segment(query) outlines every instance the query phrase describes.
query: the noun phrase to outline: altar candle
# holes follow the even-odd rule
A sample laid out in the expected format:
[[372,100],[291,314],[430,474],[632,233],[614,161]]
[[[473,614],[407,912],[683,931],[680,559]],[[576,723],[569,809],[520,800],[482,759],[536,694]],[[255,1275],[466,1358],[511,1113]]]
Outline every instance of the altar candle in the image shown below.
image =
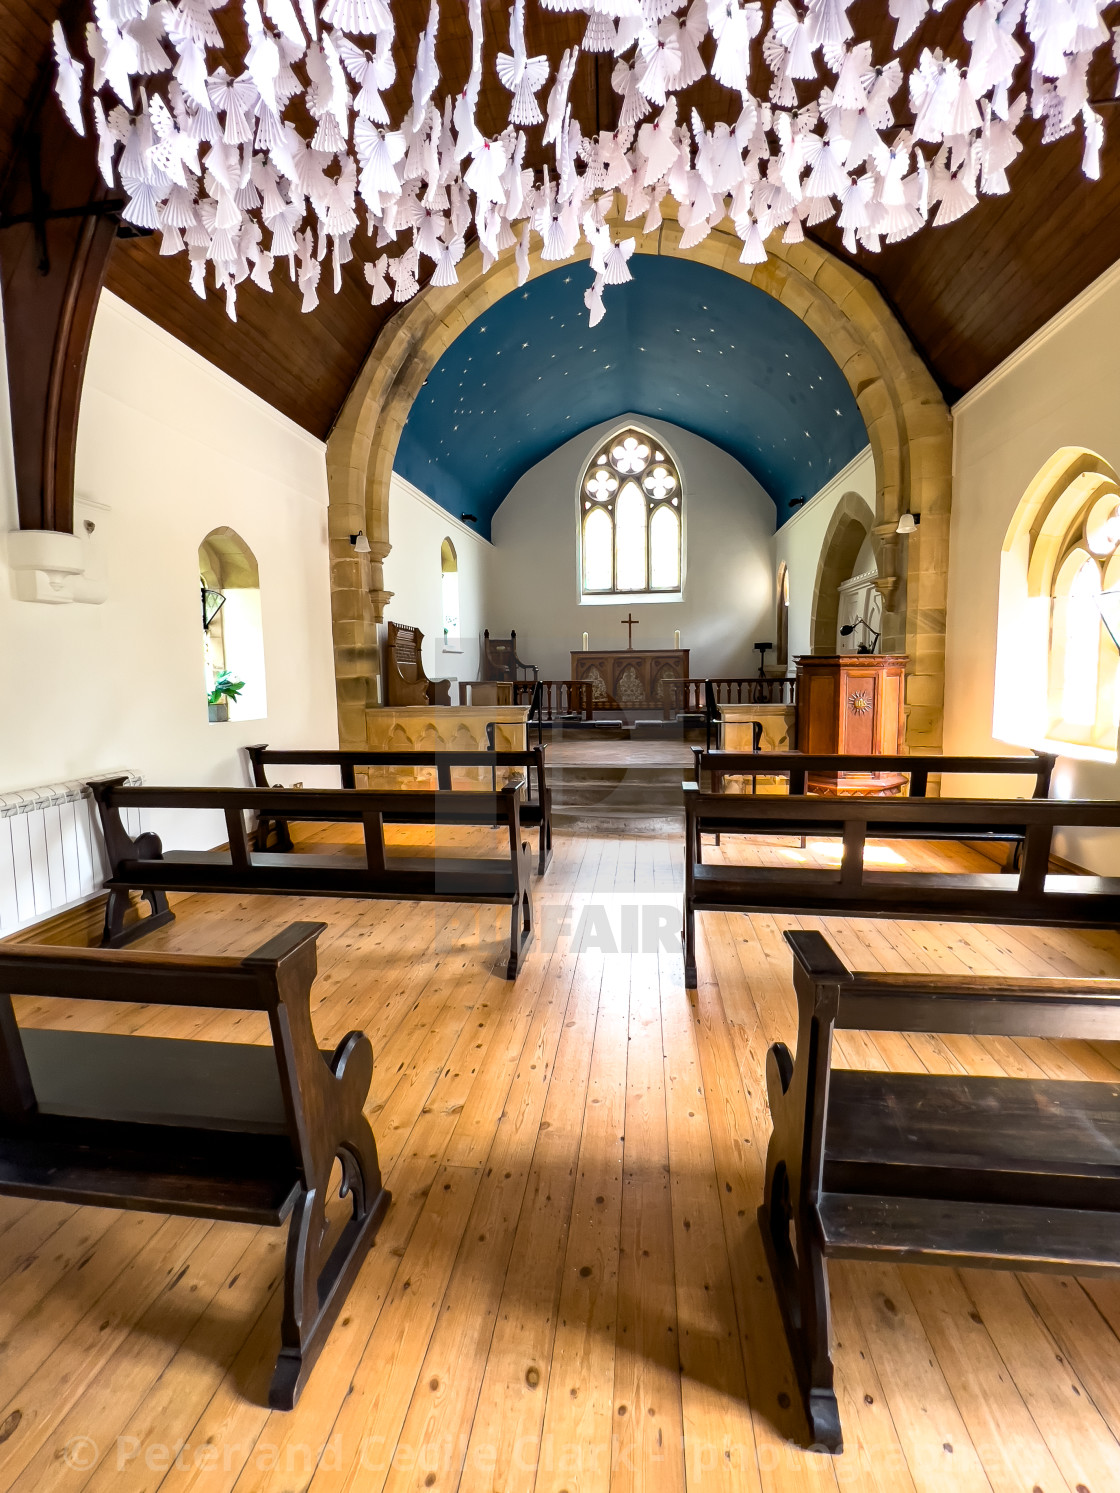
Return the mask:
[[679,650],[680,646],[680,639],[681,635],[679,630],[676,630],[674,636],[674,647]]
[[583,634],[583,651],[588,651],[588,640],[589,636],[586,630]]

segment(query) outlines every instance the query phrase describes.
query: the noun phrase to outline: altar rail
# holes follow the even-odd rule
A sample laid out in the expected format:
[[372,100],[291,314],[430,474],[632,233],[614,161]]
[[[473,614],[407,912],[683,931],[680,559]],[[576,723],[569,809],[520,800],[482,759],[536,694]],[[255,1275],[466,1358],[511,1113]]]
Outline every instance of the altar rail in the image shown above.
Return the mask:
[[[662,707],[667,714],[674,713],[705,716],[706,684],[712,685],[716,705],[796,704],[796,677],[760,678],[756,677],[662,680]],[[537,720],[533,691],[540,689],[541,720],[573,719],[592,720],[595,707],[592,684],[588,681],[567,680],[542,682],[520,681],[513,685],[515,704],[534,704],[531,721]],[[602,708],[615,712],[625,708],[611,697]]]
[[530,723],[537,721],[535,692],[539,691],[540,717],[543,721],[580,719],[591,722],[593,707],[593,690],[590,682],[573,680],[547,681],[517,681],[514,685],[514,702],[520,705],[531,704]]
[[712,684],[716,705],[796,704],[796,677],[760,678],[756,676],[744,678],[729,677],[673,681],[674,691],[679,693],[679,703],[674,700],[675,707],[683,713],[703,715],[705,710],[705,684]]

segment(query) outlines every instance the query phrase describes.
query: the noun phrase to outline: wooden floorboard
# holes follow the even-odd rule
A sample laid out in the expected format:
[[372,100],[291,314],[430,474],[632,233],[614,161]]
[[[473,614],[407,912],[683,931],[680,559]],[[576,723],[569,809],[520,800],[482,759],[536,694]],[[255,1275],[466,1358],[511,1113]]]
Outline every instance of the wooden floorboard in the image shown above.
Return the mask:
[[[786,927],[820,928],[851,964],[867,969],[1120,976],[1120,938],[1110,933],[707,913],[698,918],[698,990],[686,992],[677,943],[683,863],[680,838],[559,835],[549,875],[534,881],[538,935],[516,983],[503,980],[504,909],[207,895],[175,898],[176,921],[145,941],[151,949],[246,954],[292,920],[324,921],[312,1013],[321,1046],[332,1047],[356,1026],[369,1033],[376,1055],[368,1107],[394,1202],[297,1409],[285,1415],[264,1408],[278,1338],[283,1232],[0,1198],[0,1490],[119,1493],[640,1493],[756,1492],[1108,1493],[1120,1480],[1120,1282],[848,1263],[832,1266],[836,1377],[847,1450],[837,1459],[804,1450],[796,1389],[756,1224],[769,1128],[764,1072],[767,1045],[796,1038]],[[899,1070],[1120,1080],[1118,1045],[846,1032],[836,1038],[839,1063]],[[254,1042],[269,1040],[258,1014],[16,999],[26,1024]],[[828,845],[727,836],[707,860],[830,864]],[[983,862],[964,846],[893,847],[884,864],[971,868]],[[401,826],[392,838],[430,852],[435,833]],[[484,846],[485,831],[437,831],[449,844]],[[315,842],[349,833],[333,827],[308,831]]]

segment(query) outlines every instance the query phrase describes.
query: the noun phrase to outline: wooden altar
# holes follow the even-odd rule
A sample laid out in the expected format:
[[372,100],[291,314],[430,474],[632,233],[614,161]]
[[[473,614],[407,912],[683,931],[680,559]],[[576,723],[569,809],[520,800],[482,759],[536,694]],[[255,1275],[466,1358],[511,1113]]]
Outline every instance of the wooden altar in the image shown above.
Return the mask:
[[689,678],[689,649],[644,650],[628,649],[571,652],[571,679],[589,682],[592,686],[594,709],[667,709],[675,702],[671,682]]

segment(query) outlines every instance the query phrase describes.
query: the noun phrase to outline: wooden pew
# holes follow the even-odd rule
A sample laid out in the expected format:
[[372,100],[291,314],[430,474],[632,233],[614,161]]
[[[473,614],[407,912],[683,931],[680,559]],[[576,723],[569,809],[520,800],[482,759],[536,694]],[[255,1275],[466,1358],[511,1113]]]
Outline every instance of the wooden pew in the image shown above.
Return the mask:
[[[1047,799],[1056,757],[1045,753],[1005,757],[955,756],[808,755],[796,752],[766,753],[762,764],[753,753],[703,750],[694,746],[694,781],[700,786],[708,773],[711,793],[724,793],[726,777],[752,778],[752,792],[756,790],[758,776],[786,778],[790,795],[817,795],[813,784],[832,781],[846,773],[864,774],[882,772],[907,775],[907,798],[926,798],[930,778],[958,775],[991,775],[1029,779],[1032,798]],[[1021,850],[1023,837],[1012,829],[994,828],[983,834],[956,835],[945,825],[934,835],[915,823],[908,833],[902,825],[896,826],[895,837],[913,839],[964,839],[1011,844],[1015,858]],[[705,820],[702,832],[715,834],[718,845],[722,833],[756,833],[741,818],[721,822],[718,813]],[[755,752],[762,729],[756,721]],[[803,831],[793,828],[788,833],[801,835]],[[730,790],[739,797],[742,790]]]
[[[111,873],[102,946],[117,948],[174,918],[166,902],[166,891],[370,898],[409,901],[494,903],[511,906],[511,927],[506,979],[514,979],[534,934],[529,848],[520,835],[518,784],[495,793],[231,788],[128,787],[120,777],[89,785],[98,806]],[[404,808],[408,823],[459,826],[489,825],[508,830],[508,854],[505,858],[457,857],[420,858],[386,852],[384,824]],[[119,812],[122,808],[220,810],[225,818],[229,848],[215,851],[164,851],[159,837],[148,831],[134,838],[126,832]],[[363,824],[364,845],[338,845],[325,854],[261,852],[251,848],[244,818],[247,811],[266,817]],[[148,898],[152,916],[130,923],[125,922],[132,890]]]
[[1120,1039],[1120,980],[988,978],[850,972],[819,932],[786,932],[793,954],[799,1020],[796,1058],[779,1042],[769,1049],[765,1073],[773,1126],[759,1221],[809,1423],[810,1443],[840,1453],[842,1440],[830,1348],[829,1258],[1083,1274],[1120,1272],[1120,1089],[1112,1083],[857,1071],[832,1067],[833,1032],[847,1030],[1051,1037],[1095,1041]]
[[[525,771],[527,797],[520,804],[521,827],[538,827],[538,874],[543,875],[552,861],[552,836],[551,796],[546,776],[545,751],[543,745],[522,751],[375,751],[278,750],[259,743],[245,748],[255,786],[269,788],[268,766],[326,766],[339,768],[342,789],[356,789],[356,769],[371,767],[421,767],[434,769],[438,790],[451,791],[453,768],[472,768],[490,772],[492,790],[497,791],[496,774],[498,769],[521,769]],[[274,829],[277,850],[290,850],[293,844],[286,824],[297,815],[259,821],[256,839],[258,849],[268,849],[268,837]],[[384,817],[387,823],[411,823],[409,803],[405,799],[399,809]]]
[[[0,1194],[277,1226],[289,1220],[280,1347],[268,1397],[272,1408],[292,1409],[323,1347],[391,1200],[382,1183],[374,1137],[363,1112],[372,1076],[373,1050],[364,1033],[351,1031],[333,1052],[318,1049],[309,1008],[321,923],[295,923],[244,959],[99,951],[52,946],[0,945]],[[18,1027],[12,995],[265,1012],[272,1034],[272,1046]],[[353,1206],[336,1239],[326,1234],[329,1181],[336,1156]]]
[[[688,782],[683,785],[686,815],[684,924],[685,982],[695,986],[695,913],[699,911],[787,913],[1092,927],[1120,925],[1120,880],[1089,875],[1049,873],[1053,831],[1063,828],[1120,828],[1120,802],[1089,800],[853,798],[711,794]],[[879,871],[863,867],[864,842],[915,838],[977,840],[1021,837],[1025,847],[1018,870],[951,874],[922,871]],[[808,866],[717,866],[703,864],[702,829],[716,821],[736,832],[833,837],[842,840],[842,859],[837,869]]]

